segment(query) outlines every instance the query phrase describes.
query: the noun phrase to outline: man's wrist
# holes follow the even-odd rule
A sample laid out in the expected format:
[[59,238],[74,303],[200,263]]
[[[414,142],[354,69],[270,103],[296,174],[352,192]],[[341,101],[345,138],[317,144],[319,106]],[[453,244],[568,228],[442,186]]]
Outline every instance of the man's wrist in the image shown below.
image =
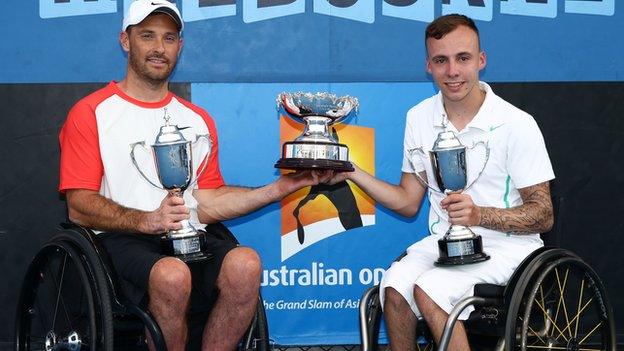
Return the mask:
[[130,216],[133,225],[139,233],[150,234],[153,232],[153,228],[151,228],[150,223],[151,223],[150,218],[151,213],[142,211],[137,211],[132,215]]
[[281,176],[274,182],[267,185],[265,189],[266,189],[267,198],[269,199],[269,202],[273,202],[281,200],[284,197],[288,194],[287,190],[283,189],[282,183],[284,180],[283,176]]

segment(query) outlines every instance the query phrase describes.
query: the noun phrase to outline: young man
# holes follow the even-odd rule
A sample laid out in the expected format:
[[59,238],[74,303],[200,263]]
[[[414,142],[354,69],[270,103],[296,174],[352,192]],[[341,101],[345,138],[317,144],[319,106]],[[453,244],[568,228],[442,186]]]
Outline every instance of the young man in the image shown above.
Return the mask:
[[[490,151],[489,159],[481,177],[466,192],[447,194],[429,191],[430,210],[429,221],[430,235],[408,248],[406,257],[392,265],[385,275],[380,288],[391,347],[395,350],[415,350],[416,316],[423,316],[438,343],[449,312],[458,301],[472,294],[476,283],[505,284],[518,264],[531,252],[543,245],[537,233],[548,231],[553,222],[549,183],[554,176],[541,133],[533,118],[497,96],[486,83],[479,81],[479,72],[486,66],[486,55],[480,48],[478,29],[469,17],[453,14],[437,18],[426,29],[425,39],[427,52],[426,67],[440,91],[411,109],[407,114],[402,175],[399,185],[392,185],[377,179],[358,168],[354,172],[335,175],[331,182],[350,179],[381,204],[405,216],[412,216],[418,211],[426,190],[412,173],[418,172],[429,179],[435,179],[428,155],[410,155],[409,150],[419,147],[431,151],[435,140],[448,120],[448,128],[456,133],[462,144],[469,146],[478,141],[487,141]],[[481,263],[448,267],[437,267],[433,264],[438,258],[437,242],[452,224],[468,226],[483,238],[484,250],[492,259]],[[457,323],[448,350],[470,350],[462,323]],[[476,177],[482,166],[469,164],[469,181]],[[466,309],[459,318],[464,321],[472,310]]]
[[[260,281],[261,263],[256,251],[209,237],[208,251],[214,255],[214,259],[188,265],[178,259],[161,255],[160,238],[165,232],[182,228],[180,221],[187,219],[196,227],[246,214],[305,186],[318,184],[322,174],[315,172],[301,172],[282,176],[273,183],[256,189],[226,186],[220,172],[218,158],[218,140],[214,122],[204,110],[172,94],[168,89],[168,81],[181,50],[183,22],[176,6],[165,0],[138,0],[133,2],[125,16],[119,39],[123,50],[128,53],[126,77],[118,82],[114,82],[79,101],[71,110],[60,134],[61,152],[60,190],[66,194],[69,216],[72,221],[101,232],[98,236],[112,258],[126,295],[136,303],[146,303],[162,330],[169,350],[184,350],[187,340],[187,318],[191,297],[201,303],[217,298],[204,329],[202,341],[202,350],[232,350],[250,323],[255,311]],[[194,140],[195,135],[210,134],[212,149],[205,159],[196,152],[195,169],[201,162],[207,161],[206,170],[202,173],[195,189],[184,192],[184,197],[173,196],[148,184],[133,167],[130,155],[130,145],[139,141],[153,143],[166,114],[172,123],[186,128],[182,132],[187,140]],[[136,158],[144,170],[154,168],[150,157]],[[219,292],[216,298],[212,291],[216,288]]]

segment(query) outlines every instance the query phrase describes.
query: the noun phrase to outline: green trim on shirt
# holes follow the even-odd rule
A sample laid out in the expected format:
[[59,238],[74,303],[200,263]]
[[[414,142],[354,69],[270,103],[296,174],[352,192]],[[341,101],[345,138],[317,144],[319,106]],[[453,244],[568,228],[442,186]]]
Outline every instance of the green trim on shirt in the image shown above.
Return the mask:
[[511,178],[508,174],[506,181],[505,189],[505,193],[503,199],[505,203],[505,207],[508,208],[510,208],[509,199],[510,186]]
[[441,222],[439,215],[436,214],[437,218],[437,221],[431,224],[430,228],[430,232],[433,234],[435,233],[433,229],[435,225],[436,225]]

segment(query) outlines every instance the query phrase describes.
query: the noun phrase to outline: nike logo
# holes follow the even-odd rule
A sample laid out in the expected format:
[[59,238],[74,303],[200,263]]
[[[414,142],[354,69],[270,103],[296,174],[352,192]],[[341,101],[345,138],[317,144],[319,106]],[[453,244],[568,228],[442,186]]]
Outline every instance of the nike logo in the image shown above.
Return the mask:
[[493,131],[504,125],[504,123],[501,124],[496,126],[490,126],[490,127],[489,131]]

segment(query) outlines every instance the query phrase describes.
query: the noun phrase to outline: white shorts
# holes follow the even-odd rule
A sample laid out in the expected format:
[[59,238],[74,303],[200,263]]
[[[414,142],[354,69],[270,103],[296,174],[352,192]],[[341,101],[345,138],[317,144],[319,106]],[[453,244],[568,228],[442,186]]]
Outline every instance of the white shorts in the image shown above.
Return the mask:
[[[449,314],[455,304],[464,298],[473,295],[474,285],[478,283],[488,283],[500,285],[506,284],[514,271],[518,266],[529,254],[543,245],[541,240],[533,238],[529,240],[520,236],[515,236],[483,237],[484,252],[491,256],[488,261],[472,264],[453,266],[437,267],[433,264],[439,258],[437,241],[441,236],[431,235],[408,247],[406,256],[399,261],[393,263],[386,272],[380,284],[380,298],[383,307],[385,288],[391,287],[398,291],[409,304],[416,316],[423,317],[415,304],[413,293],[416,284],[441,308]],[[474,309],[471,305],[460,314],[459,320],[465,320]]]

